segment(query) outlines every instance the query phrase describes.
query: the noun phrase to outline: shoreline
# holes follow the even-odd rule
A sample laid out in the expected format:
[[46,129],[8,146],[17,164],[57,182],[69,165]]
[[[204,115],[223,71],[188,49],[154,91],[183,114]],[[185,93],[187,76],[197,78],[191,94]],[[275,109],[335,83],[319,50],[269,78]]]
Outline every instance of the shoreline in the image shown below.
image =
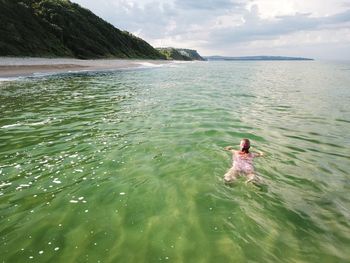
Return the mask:
[[0,57],[0,78],[4,79],[9,78],[27,77],[34,76],[38,74],[53,74],[62,73],[94,71],[103,71],[116,70],[147,67],[145,68],[158,67],[169,64],[177,63],[177,62],[166,60],[153,60],[147,59],[143,60],[139,59],[107,59],[83,60],[68,58],[47,58],[27,57],[23,58],[15,57]]

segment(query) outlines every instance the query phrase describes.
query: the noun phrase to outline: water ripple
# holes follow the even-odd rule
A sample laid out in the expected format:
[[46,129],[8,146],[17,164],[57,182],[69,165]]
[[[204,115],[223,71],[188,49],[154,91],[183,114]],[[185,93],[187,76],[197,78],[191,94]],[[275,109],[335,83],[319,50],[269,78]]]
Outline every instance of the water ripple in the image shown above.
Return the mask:
[[[26,79],[0,83],[0,208],[1,259],[5,262],[22,262],[32,258],[44,262],[54,261],[153,262],[163,260],[187,263],[191,258],[195,262],[312,262],[346,262],[350,256],[347,248],[349,243],[349,146],[348,126],[350,115],[347,105],[349,76],[335,64],[284,62],[225,62],[180,64],[175,67],[158,68],[134,71],[68,74]],[[222,149],[228,145],[237,145],[243,136],[252,140],[252,151],[261,150],[266,156],[256,160],[255,165],[258,174],[264,179],[265,185],[258,187],[244,183],[243,177],[235,184],[227,187],[221,178],[231,164],[231,156]]]

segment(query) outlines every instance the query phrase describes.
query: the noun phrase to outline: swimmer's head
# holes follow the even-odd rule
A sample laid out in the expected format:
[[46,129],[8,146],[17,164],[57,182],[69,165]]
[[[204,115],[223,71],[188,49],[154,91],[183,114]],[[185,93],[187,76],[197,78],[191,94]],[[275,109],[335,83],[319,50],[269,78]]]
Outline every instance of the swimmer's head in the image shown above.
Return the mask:
[[249,139],[242,139],[240,143],[240,149],[242,152],[249,153],[250,143]]

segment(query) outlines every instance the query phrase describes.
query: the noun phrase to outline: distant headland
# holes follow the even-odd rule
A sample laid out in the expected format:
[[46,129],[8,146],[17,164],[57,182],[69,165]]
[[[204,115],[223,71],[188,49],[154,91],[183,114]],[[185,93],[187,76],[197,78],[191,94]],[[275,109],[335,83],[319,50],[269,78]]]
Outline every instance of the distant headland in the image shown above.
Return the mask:
[[308,61],[313,60],[315,59],[309,58],[297,57],[277,56],[242,56],[238,57],[220,56],[205,56],[204,58],[209,61],[287,61],[304,60],[308,60]]

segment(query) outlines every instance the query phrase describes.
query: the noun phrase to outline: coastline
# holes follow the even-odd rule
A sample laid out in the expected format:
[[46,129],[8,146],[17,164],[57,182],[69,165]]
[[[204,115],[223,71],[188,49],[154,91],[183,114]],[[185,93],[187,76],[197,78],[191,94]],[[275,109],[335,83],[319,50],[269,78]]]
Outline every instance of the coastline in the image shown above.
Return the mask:
[[174,61],[162,60],[156,60],[124,59],[107,59],[83,60],[68,58],[47,58],[27,57],[23,58],[15,57],[0,57],[0,78],[8,78],[27,77],[34,76],[38,74],[51,74],[75,72],[96,71],[116,70],[147,67],[159,67],[165,65],[174,63]]

